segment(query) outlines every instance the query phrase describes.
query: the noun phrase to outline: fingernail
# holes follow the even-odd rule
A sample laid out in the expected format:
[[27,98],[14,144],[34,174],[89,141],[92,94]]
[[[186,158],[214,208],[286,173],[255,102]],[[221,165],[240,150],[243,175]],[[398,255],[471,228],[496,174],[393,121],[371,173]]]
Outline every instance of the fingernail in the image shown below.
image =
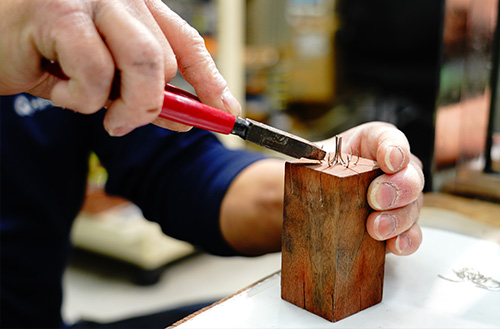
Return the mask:
[[397,250],[400,254],[404,253],[410,246],[411,244],[409,239],[407,235],[406,234],[402,234],[398,236],[395,243],[395,246]]
[[239,116],[241,113],[241,106],[237,99],[235,98],[228,88],[226,88],[222,96],[222,101],[226,109],[227,110],[234,115]]
[[373,208],[378,210],[382,210],[389,209],[396,201],[399,195],[399,191],[395,185],[388,183],[381,183],[376,185],[371,191],[370,196],[370,202]]
[[380,240],[383,240],[389,237],[395,232],[396,228],[396,223],[395,218],[391,215],[385,214],[381,214],[375,219],[374,228],[375,233]]
[[403,165],[405,159],[405,155],[403,151],[402,151],[400,147],[392,146],[391,146],[386,154],[385,158],[385,162],[388,168],[392,171],[396,171],[400,169]]
[[125,135],[129,133],[133,130],[134,130],[134,127],[126,126],[122,126],[120,127],[113,128],[111,129],[107,129],[108,133],[111,137],[120,137]]

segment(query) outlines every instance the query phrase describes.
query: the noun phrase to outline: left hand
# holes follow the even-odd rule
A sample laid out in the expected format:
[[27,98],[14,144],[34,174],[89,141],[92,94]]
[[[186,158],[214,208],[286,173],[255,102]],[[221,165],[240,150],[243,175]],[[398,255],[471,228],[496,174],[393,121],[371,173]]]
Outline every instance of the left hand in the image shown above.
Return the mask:
[[[342,149],[343,153],[359,150],[359,156],[377,161],[384,174],[373,180],[369,187],[367,195],[368,202],[374,210],[367,218],[367,231],[375,240],[387,240],[387,249],[397,255],[408,255],[414,253],[420,245],[422,240],[422,232],[417,222],[423,201],[423,195],[424,177],[420,160],[410,152],[409,144],[404,134],[391,124],[379,122],[371,122],[351,129],[341,134],[342,138]],[[333,139],[317,143],[319,144],[332,145]]]

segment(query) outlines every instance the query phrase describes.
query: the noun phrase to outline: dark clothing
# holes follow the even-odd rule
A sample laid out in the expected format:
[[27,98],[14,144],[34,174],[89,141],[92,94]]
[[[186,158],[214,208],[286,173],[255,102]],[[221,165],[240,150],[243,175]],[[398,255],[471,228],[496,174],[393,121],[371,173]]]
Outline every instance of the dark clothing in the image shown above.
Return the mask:
[[123,137],[110,137],[103,128],[104,110],[92,115],[84,115],[52,106],[50,102],[25,94],[20,95],[0,97],[1,145],[1,202],[0,206],[1,256],[1,328],[18,327],[56,328],[62,325],[60,310],[62,295],[61,279],[68,260],[70,245],[70,229],[84,199],[87,179],[88,159],[91,152],[95,152],[108,172],[107,193],[127,198],[139,206],[147,219],[158,222],[166,234],[192,243],[214,254],[229,255],[234,253],[222,236],[219,229],[219,208],[228,186],[241,170],[263,156],[226,149],[213,134],[196,129],[186,133],[177,133],[151,125],[144,126]]

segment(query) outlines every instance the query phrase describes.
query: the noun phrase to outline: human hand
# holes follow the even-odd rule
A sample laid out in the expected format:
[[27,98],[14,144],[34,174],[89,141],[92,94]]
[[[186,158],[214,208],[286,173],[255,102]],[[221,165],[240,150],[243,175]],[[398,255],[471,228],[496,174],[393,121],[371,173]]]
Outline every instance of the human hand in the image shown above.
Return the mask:
[[[367,195],[368,202],[374,210],[367,218],[367,231],[375,240],[387,240],[387,249],[397,255],[409,255],[416,251],[422,242],[422,232],[417,222],[423,201],[423,195],[424,177],[420,160],[411,154],[409,144],[404,134],[391,124],[379,122],[371,122],[351,129],[341,134],[342,138],[342,148],[344,153],[359,150],[360,156],[377,161],[384,174],[374,179],[369,187]],[[323,143],[331,143],[330,139]]]
[[[0,4],[0,31],[3,31],[0,40],[0,94],[11,94],[25,92],[51,100],[54,104],[85,114],[93,113],[104,107],[108,107],[103,125],[110,135],[121,136],[156,119],[161,110],[164,86],[173,78],[178,70],[195,89],[199,98],[205,103],[238,115],[242,108],[229,90],[226,82],[218,71],[199,34],[160,0],[121,0],[109,1],[75,0],[71,1],[61,0],[42,1],[2,0]],[[58,62],[67,79],[61,79],[45,72],[41,66],[42,59]],[[108,100],[116,69],[120,74],[120,97],[112,101]],[[157,123],[172,130],[185,131],[190,127],[163,119],[158,119]]]

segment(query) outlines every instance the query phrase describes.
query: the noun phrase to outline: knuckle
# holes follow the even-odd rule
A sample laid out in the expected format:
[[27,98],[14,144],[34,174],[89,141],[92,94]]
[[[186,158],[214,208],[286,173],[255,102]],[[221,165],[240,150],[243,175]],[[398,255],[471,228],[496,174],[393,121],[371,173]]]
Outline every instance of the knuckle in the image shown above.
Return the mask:
[[49,1],[44,4],[46,12],[50,12],[54,14],[55,17],[62,16],[66,14],[75,12],[78,8],[80,8],[77,2],[62,0],[52,0],[54,1]]
[[393,215],[397,218],[398,226],[401,232],[407,230],[414,225],[417,221],[420,213],[420,209],[416,201],[400,209],[393,211]]
[[59,106],[70,109],[79,113],[86,114],[91,114],[96,112],[101,109],[103,104],[98,102],[89,94],[77,86],[68,86],[68,88],[61,87],[59,84],[55,84],[53,91],[52,89],[51,99],[53,103]]
[[129,94],[127,103],[131,109],[136,109],[144,117],[149,117],[153,115],[157,116],[161,109],[163,102],[163,79],[160,83],[150,84],[147,88],[141,87],[133,91],[133,94]]
[[91,93],[79,92],[74,98],[76,106],[75,110],[81,113],[86,114],[91,114],[96,112],[104,106],[104,102],[102,100],[103,97],[96,97],[95,93]]
[[416,174],[418,178],[418,182],[420,185],[420,190],[422,190],[424,186],[425,181],[425,177],[422,168],[417,165],[412,165],[411,167]]
[[70,93],[71,97],[71,103],[70,108],[75,111],[84,114],[90,114],[94,113],[98,111],[104,107],[107,99],[107,93],[103,91],[99,92],[87,90],[76,90]]
[[216,67],[214,62],[210,60],[206,64],[207,70],[207,74],[203,77],[201,81],[202,85],[206,86],[210,86],[210,89],[207,89],[207,93],[210,95],[205,95],[208,97],[217,95],[218,96],[222,94],[228,87],[226,80],[222,76]]
[[153,120],[157,118],[160,112],[160,108],[150,108],[145,111],[143,111],[143,120],[145,123],[149,123],[153,121]]
[[91,19],[88,12],[83,8],[76,3],[78,2],[55,0],[57,1],[49,1],[47,10],[51,13],[50,17],[45,18],[51,20],[46,22],[53,28],[50,30],[51,36],[57,36],[63,33],[65,29],[69,29],[76,30],[80,28],[82,23],[87,21]]
[[141,37],[133,41],[130,41],[129,51],[120,54],[121,57],[118,59],[120,68],[123,71],[131,71],[149,76],[156,76],[160,73],[163,74],[164,68],[164,61],[163,50],[159,43],[152,35],[146,34],[141,34]]
[[83,84],[89,95],[90,94],[97,93],[97,94],[101,93],[103,95],[100,97],[107,97],[114,77],[115,71],[113,62],[109,60],[104,56],[96,56],[88,61],[83,65],[81,70],[82,78],[84,82]]
[[208,65],[211,70],[215,69],[215,65],[212,58],[205,45],[205,41],[198,31],[192,27],[187,23],[183,20],[181,28],[182,34],[187,43],[187,47],[191,50],[192,55],[188,61],[184,61],[182,69],[189,70],[191,67],[200,65]]
[[180,19],[178,23],[179,25],[179,30],[184,37],[190,42],[192,46],[205,48],[205,45],[203,37],[200,34],[196,29],[192,27],[189,23],[182,19]]
[[142,108],[138,108],[125,103],[122,99],[118,99],[114,101],[108,109],[105,119],[105,124],[109,127],[131,127],[136,128],[147,124],[153,121],[156,117],[156,109],[152,110],[146,110]]
[[160,108],[151,108],[144,107],[140,108],[136,108],[131,112],[131,116],[129,118],[131,123],[132,123],[137,126],[141,126],[150,123],[156,119],[159,113]]
[[420,208],[417,201],[416,201],[409,206],[409,210],[407,214],[406,215],[405,221],[409,224],[406,225],[408,226],[407,228],[411,227],[414,223],[416,223],[419,217],[420,213]]
[[77,99],[75,99],[75,104],[71,109],[77,112],[84,114],[91,114],[95,113],[103,107],[95,104],[91,104],[91,103],[87,101],[83,102],[79,100],[83,98],[82,96],[81,98]]
[[163,59],[161,50],[157,47],[155,43],[144,43],[139,46],[141,49],[137,53],[133,54],[134,57],[132,58],[131,63],[132,66],[147,74],[151,74],[155,75],[158,71],[163,71]]

